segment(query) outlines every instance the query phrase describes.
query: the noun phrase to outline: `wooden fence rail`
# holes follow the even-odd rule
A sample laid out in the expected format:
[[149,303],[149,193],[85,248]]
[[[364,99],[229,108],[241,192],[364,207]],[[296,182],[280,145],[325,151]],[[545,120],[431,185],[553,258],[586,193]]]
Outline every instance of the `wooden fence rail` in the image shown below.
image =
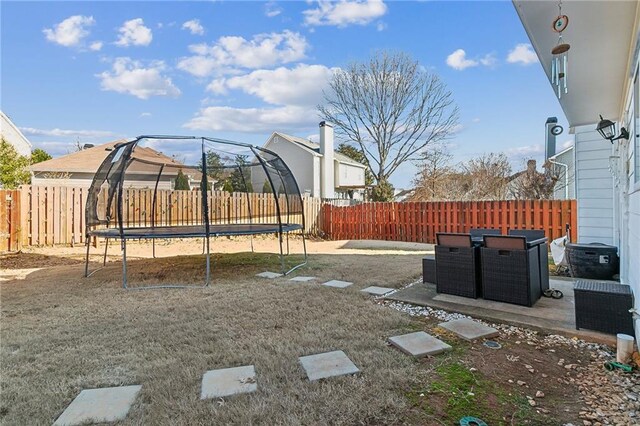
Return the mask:
[[577,209],[575,200],[547,200],[513,201],[504,201],[449,202],[366,203],[354,206],[340,207],[327,204],[323,204],[323,220],[322,227],[326,237],[336,240],[351,239],[371,239],[412,242],[435,243],[436,232],[468,233],[472,228],[499,228],[504,235],[511,229],[543,229],[550,240],[565,235],[565,223],[571,225],[571,240],[575,241],[577,233]]
[[[63,245],[81,244],[85,242],[85,210],[88,188],[81,188],[26,185],[15,191],[0,190],[0,251],[15,251],[24,246]],[[185,225],[202,223],[201,199],[202,195],[199,191],[181,191],[159,190],[154,200],[153,191],[146,189],[126,189],[123,194],[123,220],[126,226],[150,226]],[[275,198],[269,194],[230,193],[217,191],[208,193],[210,220],[215,223],[277,222]],[[301,207],[299,201],[281,196],[280,205],[282,218],[286,220],[288,213],[292,222],[300,223],[300,212],[303,207],[305,214],[305,231],[311,235],[318,235],[320,231],[321,199],[305,197]],[[98,200],[98,210],[102,218],[106,212],[107,194],[102,192]]]

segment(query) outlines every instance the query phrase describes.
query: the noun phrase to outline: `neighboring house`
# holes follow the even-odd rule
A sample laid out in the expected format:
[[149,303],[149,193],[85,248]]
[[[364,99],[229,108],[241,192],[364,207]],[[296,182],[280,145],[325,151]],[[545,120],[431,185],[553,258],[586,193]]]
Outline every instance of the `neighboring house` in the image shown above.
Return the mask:
[[[88,148],[63,156],[35,164],[30,167],[32,174],[32,186],[59,186],[88,188],[91,184],[95,174],[99,167],[116,144],[124,141],[120,140]],[[181,168],[189,180],[191,188],[197,188],[201,178],[199,171],[186,166],[182,169],[180,162],[148,147],[137,146],[132,157],[174,167],[165,167],[158,183],[158,189],[173,189],[178,172]],[[134,162],[127,170],[127,178],[124,182],[125,188],[154,188],[161,167],[149,164]]]
[[[620,258],[620,282],[630,285],[635,295],[635,308],[640,307],[640,217],[640,2],[634,1],[566,2],[562,12],[569,16],[570,22],[563,38],[565,43],[571,43],[569,58],[568,93],[563,93],[559,102],[569,122],[571,132],[575,134],[574,146],[576,195],[578,210],[578,242],[600,242],[618,246]],[[559,12],[555,2],[513,0],[514,5],[549,80],[552,56],[551,49],[558,43],[558,35],[550,29],[550,24]],[[618,123],[616,136],[621,133],[621,126],[629,130],[629,135],[614,141],[605,140],[596,130],[601,116]],[[635,320],[636,337],[640,340],[640,324]]]
[[406,201],[411,198],[414,194],[415,193],[415,189],[407,189],[397,188],[399,189],[394,189],[394,201],[397,202],[402,202]]
[[553,199],[563,200],[570,199],[575,199],[576,194],[575,187],[575,154],[573,146],[571,146],[556,154],[551,156],[547,160],[547,167],[551,168],[551,173],[558,178],[558,180],[554,188]]
[[[280,156],[290,169],[296,180],[301,193],[315,197],[330,198],[352,198],[359,199],[363,197],[365,186],[365,174],[366,166],[344,155],[334,151],[334,141],[333,128],[329,123],[320,122],[320,143],[318,144],[305,139],[278,132],[272,134],[263,147],[274,152]],[[263,188],[264,177],[254,172],[252,179],[253,188]]]
[[3,139],[14,147],[19,155],[25,156],[31,158],[32,145],[30,142],[14,124],[4,112],[0,111],[0,132],[2,139]]

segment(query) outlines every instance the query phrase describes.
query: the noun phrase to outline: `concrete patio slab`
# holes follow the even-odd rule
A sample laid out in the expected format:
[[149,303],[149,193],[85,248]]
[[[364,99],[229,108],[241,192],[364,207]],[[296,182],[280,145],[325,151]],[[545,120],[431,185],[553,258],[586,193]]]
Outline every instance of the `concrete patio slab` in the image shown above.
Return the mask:
[[397,289],[391,288],[374,286],[370,286],[360,291],[367,293],[371,295],[380,296],[387,294]]
[[297,276],[295,277],[290,279],[289,281],[300,282],[307,282],[312,281],[316,279],[316,277],[310,276]]
[[466,340],[471,341],[482,338],[490,338],[499,335],[498,330],[467,318],[464,318],[441,323],[440,322],[439,326],[448,330]]
[[422,357],[430,355],[436,355],[446,351],[451,350],[451,346],[432,336],[425,332],[421,331],[403,335],[391,337],[388,339],[391,344],[406,354],[416,357]]
[[550,287],[561,290],[565,296],[561,299],[542,298],[532,307],[527,307],[499,302],[436,293],[435,286],[422,283],[418,283],[385,297],[387,299],[459,313],[490,321],[535,329],[547,333],[555,333],[570,337],[575,336],[599,343],[610,344],[615,344],[615,336],[588,330],[575,330],[575,308],[573,286],[575,280],[567,278],[550,278]]
[[254,392],[257,388],[255,369],[253,365],[221,369],[208,371],[203,375],[201,393],[200,399],[220,398],[238,394]]
[[344,281],[336,280],[331,280],[329,281],[322,284],[322,285],[331,287],[340,288],[345,288],[352,285],[354,283]]
[[334,351],[330,352],[300,357],[298,358],[310,381],[314,381],[331,377],[358,373],[359,370],[343,351]]
[[67,426],[84,424],[92,422],[96,423],[113,422],[125,419],[141,388],[140,384],[131,386],[127,386],[82,390],[80,393],[54,423],[54,426]]
[[258,277],[264,278],[271,279],[277,278],[282,276],[282,274],[272,272],[268,271],[266,271],[255,275]]

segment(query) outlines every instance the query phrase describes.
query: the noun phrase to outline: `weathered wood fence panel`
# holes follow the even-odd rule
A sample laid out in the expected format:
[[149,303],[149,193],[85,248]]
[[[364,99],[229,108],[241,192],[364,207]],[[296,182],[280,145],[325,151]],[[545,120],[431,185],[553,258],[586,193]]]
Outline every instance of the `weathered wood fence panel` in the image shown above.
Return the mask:
[[[18,251],[21,246],[66,245],[85,243],[85,210],[88,188],[37,186],[26,185],[15,191],[0,190],[0,251]],[[149,189],[126,189],[123,193],[123,219],[125,226],[150,226],[189,225],[202,223],[201,191],[181,191],[159,190],[156,195]],[[277,212],[275,198],[270,194],[229,193],[222,191],[208,192],[209,216],[212,223],[277,223]],[[281,218],[297,223],[301,222],[300,211],[305,210],[305,231],[312,236],[320,233],[321,199],[305,197],[302,202],[285,196],[279,196]],[[105,219],[107,210],[107,193],[103,191],[98,198],[98,210],[100,218]],[[116,212],[111,211],[112,223],[116,220]]]
[[0,190],[0,251],[15,251],[20,249],[20,217],[21,195],[20,190]]
[[327,204],[322,205],[323,215],[322,226],[326,237],[334,240],[353,239],[371,239],[431,243],[435,243],[436,233],[441,232],[467,233],[474,228],[489,228],[500,229],[504,235],[511,229],[544,229],[549,240],[565,236],[565,224],[569,224],[571,228],[571,239],[575,242],[577,234],[577,205],[575,200],[536,200],[518,201],[449,202],[368,203],[346,207]]

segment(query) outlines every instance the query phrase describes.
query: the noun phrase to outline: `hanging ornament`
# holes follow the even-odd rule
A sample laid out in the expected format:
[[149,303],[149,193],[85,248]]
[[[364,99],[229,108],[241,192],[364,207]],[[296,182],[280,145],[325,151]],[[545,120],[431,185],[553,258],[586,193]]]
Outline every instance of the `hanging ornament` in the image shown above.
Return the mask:
[[569,44],[564,42],[562,32],[567,28],[569,21],[568,16],[562,14],[562,0],[558,2],[559,15],[553,20],[552,27],[555,32],[559,33],[558,43],[551,51],[553,56],[551,64],[551,83],[556,86],[558,99],[562,97],[562,93],[568,93],[568,52],[570,48]]

